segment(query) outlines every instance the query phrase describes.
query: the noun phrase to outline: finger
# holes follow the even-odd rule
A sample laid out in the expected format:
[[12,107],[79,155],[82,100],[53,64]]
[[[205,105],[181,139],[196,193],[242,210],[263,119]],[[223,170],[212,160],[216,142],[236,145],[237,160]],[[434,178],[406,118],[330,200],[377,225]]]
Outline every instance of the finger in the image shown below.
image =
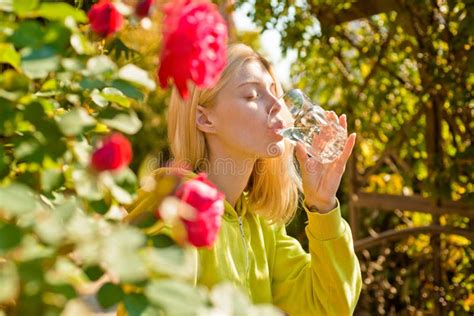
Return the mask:
[[345,114],[342,114],[339,118],[339,124],[345,129],[347,129],[347,118]]
[[327,111],[326,113],[328,120],[335,122],[339,121],[338,120],[337,114],[333,111]]
[[353,148],[355,144],[356,138],[356,133],[351,133],[353,134],[350,134],[347,140],[343,151],[338,160],[339,164],[343,167],[345,166],[352,152]]

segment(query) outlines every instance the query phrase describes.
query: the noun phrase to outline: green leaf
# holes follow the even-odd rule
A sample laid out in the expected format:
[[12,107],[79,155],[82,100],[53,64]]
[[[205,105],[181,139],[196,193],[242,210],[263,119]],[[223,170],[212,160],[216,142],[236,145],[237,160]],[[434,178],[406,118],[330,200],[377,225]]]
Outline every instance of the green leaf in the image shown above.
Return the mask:
[[119,70],[118,75],[120,79],[131,82],[146,88],[149,90],[153,90],[157,87],[155,81],[151,79],[146,71],[132,64],[129,64],[124,66]]
[[16,183],[14,183],[4,188],[0,188],[0,209],[6,212],[13,215],[19,215],[34,211],[37,206],[37,202],[35,198],[32,190],[28,187],[24,185]]
[[22,261],[18,263],[18,272],[22,279],[22,281],[43,281],[45,276],[43,270],[42,266],[43,264],[43,260],[39,258],[37,259],[30,260],[24,261]]
[[19,285],[20,287],[19,281],[20,281],[16,267],[12,262],[8,261],[4,262],[0,262],[0,303],[8,302],[15,299],[19,290]]
[[84,78],[79,82],[79,84],[81,88],[86,90],[101,89],[107,85],[102,81],[96,79]]
[[79,208],[78,202],[75,196],[70,196],[72,197],[68,197],[61,201],[59,205],[57,205],[53,211],[56,217],[63,221],[68,221],[75,213]]
[[9,69],[1,73],[0,80],[0,86],[7,91],[18,92],[23,96],[29,92],[30,85],[30,81],[27,77],[22,74],[20,74],[16,71]]
[[60,284],[58,285],[48,285],[47,290],[52,292],[61,296],[66,300],[70,300],[78,296],[77,295],[75,288],[68,284]]
[[13,45],[12,44],[4,43],[0,43],[0,63],[5,63],[9,64],[19,71],[19,70],[21,59],[20,55],[17,53]]
[[43,28],[41,24],[36,21],[27,20],[21,22],[18,27],[11,36],[9,40],[18,48],[29,47],[38,47],[42,44],[43,34]]
[[147,308],[148,306],[148,302],[145,296],[141,294],[137,294],[133,293],[134,294],[127,295],[125,296],[124,301],[125,307],[129,316],[143,316],[144,312]]
[[90,95],[93,102],[97,105],[101,107],[106,107],[109,103],[107,99],[96,89],[94,89],[91,93]]
[[4,103],[0,107],[0,134],[7,136],[11,136],[15,131],[15,125],[17,125],[12,122],[14,121],[17,114],[15,110],[14,104],[8,101],[3,101],[3,100],[0,102]]
[[101,56],[97,56],[90,58],[87,62],[87,72],[88,74],[93,76],[116,71],[117,67],[115,63],[108,57],[104,55],[99,55]]
[[103,261],[109,272],[118,277],[121,281],[128,282],[133,282],[146,280],[148,271],[146,266],[138,250],[143,246],[146,241],[146,239],[142,232],[137,229],[130,227],[121,227],[113,232],[103,240],[102,254]]
[[38,9],[31,11],[27,11],[19,13],[22,17],[35,18],[39,17],[44,18],[50,20],[64,21],[67,17],[71,16],[75,20],[78,22],[87,22],[87,18],[85,14],[82,10],[77,9],[66,3],[61,2],[59,3],[53,3],[43,2]]
[[145,294],[149,301],[163,308],[167,314],[178,315],[195,315],[200,308],[204,308],[206,305],[206,300],[203,294],[196,288],[184,282],[171,280],[165,280],[161,281],[153,281],[146,286],[145,290]]
[[59,127],[63,134],[67,136],[74,136],[79,134],[83,132],[84,128],[89,127],[95,125],[95,119],[90,116],[85,109],[81,108],[75,108],[60,118],[59,122]]
[[97,298],[100,304],[103,308],[108,308],[120,302],[123,298],[124,293],[122,289],[122,288],[117,285],[110,283],[105,283],[100,289],[97,294]]
[[53,23],[48,23],[47,27],[46,27],[43,40],[45,44],[49,46],[54,48],[57,53],[61,55],[67,55],[63,52],[68,49],[70,44],[70,39],[71,33],[69,29],[65,27],[63,23],[59,22],[51,22]]
[[142,126],[142,124],[135,112],[132,110],[128,111],[120,110],[110,107],[100,113],[99,116],[102,122],[111,128],[115,129],[127,134],[134,134],[138,132]]
[[[3,98],[2,105],[9,108],[8,110],[14,108],[14,105],[8,101],[16,102],[19,99],[29,94],[30,81],[25,75],[21,74],[16,71],[12,69],[8,69],[1,73],[0,74],[0,98]],[[0,115],[0,122],[8,120]],[[9,125],[15,124],[15,120],[10,120]],[[0,107],[0,111],[2,111],[2,107]]]
[[84,54],[89,55],[93,53],[94,52],[94,48],[93,46],[83,34],[79,33],[74,33],[70,38],[70,43],[72,47],[73,47],[77,54],[82,55]]
[[77,72],[81,71],[84,67],[84,63],[80,60],[76,58],[64,58],[61,60],[61,64],[64,68],[66,70],[70,72]]
[[175,243],[173,239],[167,235],[163,234],[159,234],[151,237],[150,238],[152,241],[154,247],[157,248],[163,248],[175,245]]
[[144,99],[144,94],[137,88],[128,82],[123,80],[115,80],[113,81],[112,82],[112,87],[113,87],[121,91],[127,96],[136,100],[141,101]]
[[39,0],[13,0],[13,8],[16,13],[20,15],[26,12],[33,10],[38,6],[39,2]]
[[6,223],[1,223],[0,221],[0,250],[7,250],[12,248],[16,246],[21,242],[22,236],[22,232],[20,228],[14,225]]
[[104,272],[100,266],[96,265],[88,267],[84,270],[84,271],[87,276],[88,276],[89,280],[93,281],[97,281],[104,273]]
[[26,106],[24,112],[24,119],[25,119],[30,122],[34,125],[37,126],[42,124],[43,123],[46,116],[43,106],[38,102],[33,102],[27,105]]
[[[48,124],[44,124],[41,128],[42,133],[45,134],[46,132],[46,128],[50,132],[44,136],[47,138],[46,155],[50,157],[53,160],[57,160],[67,151],[67,147],[65,143],[61,138],[62,134],[59,131],[58,127],[55,123],[50,121]],[[50,137],[57,129],[58,133],[54,133],[55,137]]]
[[132,195],[136,193],[138,186],[137,182],[137,178],[134,172],[129,168],[124,168],[114,173],[113,174],[114,182],[123,189],[127,191],[128,193]]
[[60,59],[53,48],[46,46],[41,47],[43,48],[35,49],[26,49],[22,51],[23,55],[22,63],[21,65],[25,73],[29,78],[34,79],[43,78],[47,77],[49,73],[57,70],[60,63]]
[[133,198],[132,195],[125,190],[120,187],[116,185],[113,185],[109,186],[110,191],[115,200],[121,204],[130,204],[133,202]]
[[112,174],[103,172],[101,175],[101,180],[104,185],[110,190],[110,192],[116,201],[122,204],[129,204],[133,202],[132,195],[124,189],[119,186],[116,184],[114,178],[110,175]]
[[[9,170],[9,166],[10,160],[7,156],[3,148],[4,147],[0,147],[0,179],[1,179],[7,175]],[[1,131],[1,123],[0,125],[0,133]],[[1,110],[0,112],[1,114]]]
[[43,161],[45,153],[43,144],[38,140],[37,135],[30,133],[25,133],[24,135],[19,137],[15,138],[14,143],[14,154],[15,158],[23,162],[35,162],[40,163]]
[[85,170],[73,170],[73,179],[75,186],[77,192],[79,196],[87,198],[89,200],[100,200],[103,196],[102,191],[99,189],[97,179],[94,175],[89,172]]
[[106,214],[110,207],[109,203],[108,205],[104,200],[99,200],[95,201],[90,201],[89,204],[90,206],[94,211],[95,212],[102,215]]
[[115,88],[111,87],[107,87],[102,90],[101,96],[106,100],[111,102],[116,103],[124,107],[129,107],[130,105],[130,100],[119,90]]
[[64,222],[59,216],[55,216],[53,212],[49,211],[45,211],[38,215],[36,218],[34,229],[37,235],[46,243],[52,245],[59,245],[66,236],[66,231],[65,227]]
[[[145,255],[151,269],[157,273],[166,275],[170,276],[181,277],[189,277],[192,275],[194,266],[191,262],[186,262],[186,255],[183,249],[177,246],[171,246],[164,248],[151,248],[146,250]],[[180,267],[179,271],[176,270],[176,267]]]
[[[19,260],[30,262],[30,260],[34,260],[38,259],[49,258],[55,254],[55,250],[51,247],[47,247],[40,242],[36,236],[33,237],[32,234],[24,235],[21,247],[22,251],[19,257]],[[24,272],[20,271],[20,274],[24,277],[25,272]],[[41,277],[42,272],[40,268],[39,273]],[[29,274],[30,270],[25,271]]]
[[79,163],[84,167],[88,167],[90,160],[90,156],[92,152],[93,149],[91,145],[90,145],[85,137],[79,140],[77,138],[73,146],[73,151],[74,155]]
[[50,192],[57,189],[63,185],[64,183],[64,178],[62,170],[59,168],[55,169],[50,169],[42,170],[41,175],[41,183],[42,191],[45,192]]

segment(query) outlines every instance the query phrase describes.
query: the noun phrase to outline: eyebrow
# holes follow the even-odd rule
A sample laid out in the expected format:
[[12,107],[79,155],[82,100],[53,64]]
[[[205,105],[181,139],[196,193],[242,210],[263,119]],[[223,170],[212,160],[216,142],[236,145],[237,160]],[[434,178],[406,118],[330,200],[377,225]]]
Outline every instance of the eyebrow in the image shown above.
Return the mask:
[[[239,84],[237,88],[239,88],[240,87],[248,84],[263,85],[262,82],[258,81],[254,81],[250,80],[251,81],[242,82],[244,83]],[[273,81],[270,86],[273,87],[271,86],[276,86],[276,85]]]

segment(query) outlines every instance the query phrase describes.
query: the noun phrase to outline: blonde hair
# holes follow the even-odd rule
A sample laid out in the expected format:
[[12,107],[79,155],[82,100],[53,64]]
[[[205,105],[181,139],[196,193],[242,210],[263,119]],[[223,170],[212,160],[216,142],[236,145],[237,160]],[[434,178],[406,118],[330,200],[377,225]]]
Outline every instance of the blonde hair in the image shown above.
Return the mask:
[[[272,77],[277,87],[278,96],[282,94],[282,89],[270,63],[263,57],[244,44],[231,44],[228,49],[228,63],[219,80],[215,86],[209,89],[197,89],[194,85],[190,85],[190,97],[184,101],[179,95],[178,91],[174,88],[172,94],[168,111],[168,138],[175,163],[188,165],[195,170],[205,171],[204,163],[207,161],[208,155],[204,133],[199,130],[196,125],[196,117],[197,105],[212,107],[218,93],[231,77],[242,65],[246,60],[256,60],[262,63]],[[273,223],[287,223],[292,219],[297,209],[299,192],[301,188],[301,180],[295,165],[291,146],[285,146],[285,151],[281,156],[273,158],[260,158],[256,161],[247,186],[248,195],[253,211]]]

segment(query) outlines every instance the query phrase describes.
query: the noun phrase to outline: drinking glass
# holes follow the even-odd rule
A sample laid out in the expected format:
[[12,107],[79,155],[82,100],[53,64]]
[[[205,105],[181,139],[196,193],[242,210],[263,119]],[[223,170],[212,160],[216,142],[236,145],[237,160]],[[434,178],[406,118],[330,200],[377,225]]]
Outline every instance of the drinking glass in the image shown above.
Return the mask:
[[334,161],[343,151],[347,138],[347,129],[340,125],[337,115],[333,112],[326,111],[320,106],[310,100],[300,89],[292,89],[283,95],[273,106],[269,113],[267,121],[270,127],[276,116],[274,108],[278,102],[281,107],[286,106],[289,111],[292,124],[288,127],[278,130],[277,133],[289,140],[292,144],[296,145],[296,142],[301,142],[305,147],[308,153],[311,157],[324,164]]

